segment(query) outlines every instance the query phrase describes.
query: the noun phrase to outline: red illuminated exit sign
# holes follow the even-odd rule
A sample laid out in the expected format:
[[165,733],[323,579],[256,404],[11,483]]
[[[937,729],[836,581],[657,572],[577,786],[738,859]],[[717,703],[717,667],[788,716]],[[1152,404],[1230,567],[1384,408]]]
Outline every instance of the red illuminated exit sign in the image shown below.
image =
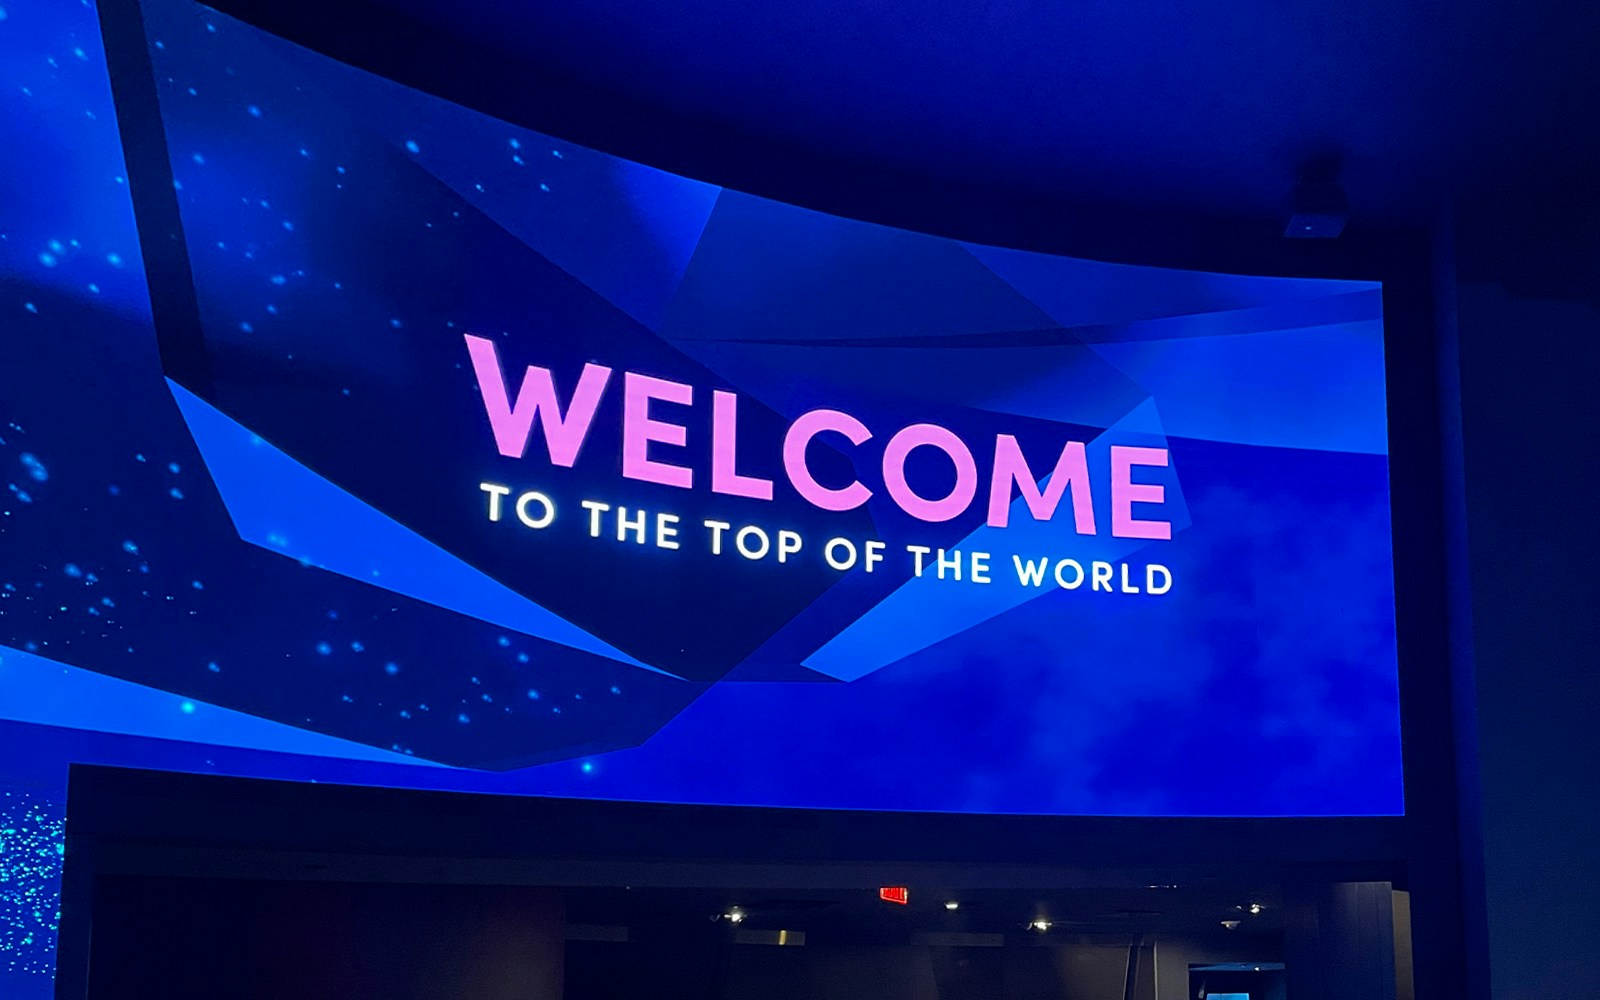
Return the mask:
[[900,905],[907,905],[909,901],[909,891],[907,887],[882,887],[879,891],[879,898],[884,901]]

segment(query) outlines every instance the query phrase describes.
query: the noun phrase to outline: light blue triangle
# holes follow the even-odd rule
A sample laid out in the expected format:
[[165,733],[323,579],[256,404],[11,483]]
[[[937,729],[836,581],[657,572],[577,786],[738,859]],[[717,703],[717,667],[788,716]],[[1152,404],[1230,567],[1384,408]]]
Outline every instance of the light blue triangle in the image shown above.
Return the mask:
[[[1125,559],[1150,543],[1144,540],[1111,537],[1107,480],[1110,444],[1164,447],[1166,441],[1154,400],[1148,398],[1086,446],[1098,535],[1079,535],[1075,533],[1069,502],[1065,498],[1052,521],[1036,521],[1020,496],[1012,501],[1008,527],[980,526],[950,549],[991,553],[989,585],[939,580],[930,564],[922,576],[911,579],[803,661],[804,666],[844,681],[853,681],[1056,590],[1050,582],[1038,588],[1020,583],[1012,556],[1032,561],[1042,557],[1076,559],[1086,566],[1093,560],[1113,561]],[[1189,515],[1173,469],[1163,470],[1166,489],[1165,517],[1171,521],[1174,535],[1190,524]]]
[[399,594],[509,629],[658,673],[667,673],[638,661],[532,601],[319,476],[175,382],[167,381],[241,538],[278,554]]
[[269,720],[59,662],[21,650],[0,648],[0,719],[49,726],[324,757],[436,766],[432,762]]

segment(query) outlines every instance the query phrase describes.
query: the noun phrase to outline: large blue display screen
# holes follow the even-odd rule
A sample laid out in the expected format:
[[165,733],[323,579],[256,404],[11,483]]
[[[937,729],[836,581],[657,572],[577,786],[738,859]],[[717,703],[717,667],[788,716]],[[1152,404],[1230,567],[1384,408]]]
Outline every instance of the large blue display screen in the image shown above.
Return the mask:
[[[16,143],[0,168],[0,928],[0,993],[46,993],[66,763],[84,761],[397,786],[740,805],[1134,816],[1386,815],[1402,812],[1381,290],[1375,282],[1268,279],[1105,264],[978,246],[851,221],[686,179],[502,123],[299,49],[185,0],[149,0],[147,43],[169,168],[126,171],[92,9],[65,4],[0,7],[0,116]],[[145,268],[128,189],[165,243]],[[158,136],[146,123],[129,140],[147,153]]]
[[184,700],[160,735],[205,739],[199,716],[218,714],[316,738],[330,757],[318,773],[338,780],[343,755],[396,761],[385,781],[669,801],[904,810],[1159,815],[1387,814],[1401,810],[1380,287],[1374,283],[1250,278],[1102,264],[978,246],[833,217],[664,173],[493,120],[315,55],[190,3],[161,0],[147,5],[149,47],[192,287],[195,329],[134,338],[115,360],[18,335],[28,376],[6,394],[25,431],[7,432],[5,645],[104,679],[79,707],[115,718],[121,692],[169,692]]

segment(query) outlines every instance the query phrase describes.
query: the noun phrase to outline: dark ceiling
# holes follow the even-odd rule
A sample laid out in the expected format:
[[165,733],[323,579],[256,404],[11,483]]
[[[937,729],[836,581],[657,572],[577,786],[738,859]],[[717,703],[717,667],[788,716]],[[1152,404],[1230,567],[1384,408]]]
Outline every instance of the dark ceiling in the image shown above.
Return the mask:
[[1590,0],[1222,0],[1182,3],[1118,0],[816,0],[805,2],[732,0],[377,0],[384,10],[579,84],[744,137],[825,152],[841,160],[1023,191],[1233,214],[1275,215],[1305,160],[1337,157],[1358,218],[1421,219],[1468,184],[1580,177],[1600,160],[1600,5]]

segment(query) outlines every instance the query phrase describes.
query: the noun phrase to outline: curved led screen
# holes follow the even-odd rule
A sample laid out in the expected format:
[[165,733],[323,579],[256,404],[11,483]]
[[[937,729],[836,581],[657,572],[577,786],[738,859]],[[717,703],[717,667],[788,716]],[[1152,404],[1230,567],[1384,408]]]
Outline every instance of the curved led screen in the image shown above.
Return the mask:
[[[170,692],[182,705],[152,735],[205,741],[205,715],[220,715],[328,757],[317,773],[339,780],[341,756],[395,761],[391,782],[666,801],[901,810],[1158,815],[1387,815],[1401,810],[1380,287],[1375,283],[1254,278],[1112,265],[978,246],[850,221],[685,179],[506,124],[333,62],[187,2],[152,0],[145,23],[191,287],[172,290],[198,318],[190,330],[151,330],[111,355],[37,359],[13,395],[32,425],[9,441],[5,645],[83,673],[82,711],[117,716],[122,692]],[[103,390],[83,391],[84,370],[114,364]]]
[[[148,78],[116,83],[159,100],[159,124],[121,122],[136,158],[125,167],[92,11],[73,4],[0,9],[0,111],[31,152],[0,159],[0,469],[0,987],[16,996],[46,993],[66,762],[82,761],[395,786],[758,806],[1136,816],[1398,815],[1402,805],[1380,285],[1370,282],[1245,277],[1106,264],[979,246],[851,221],[686,179],[505,124],[315,55],[184,0],[144,4]],[[134,200],[154,247],[134,236]]]

